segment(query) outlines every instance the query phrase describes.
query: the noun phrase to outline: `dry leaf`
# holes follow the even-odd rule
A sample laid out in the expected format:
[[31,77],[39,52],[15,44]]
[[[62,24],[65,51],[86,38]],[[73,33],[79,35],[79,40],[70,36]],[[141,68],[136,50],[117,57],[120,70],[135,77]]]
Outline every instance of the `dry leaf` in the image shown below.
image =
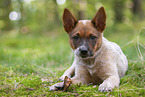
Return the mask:
[[65,75],[64,83],[64,87],[63,91],[66,91],[68,87],[72,84],[72,80],[66,76]]

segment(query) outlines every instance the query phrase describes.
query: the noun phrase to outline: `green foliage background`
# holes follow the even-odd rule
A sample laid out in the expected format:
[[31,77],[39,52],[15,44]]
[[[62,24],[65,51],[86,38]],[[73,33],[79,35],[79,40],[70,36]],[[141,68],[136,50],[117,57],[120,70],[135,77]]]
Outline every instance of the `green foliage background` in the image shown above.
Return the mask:
[[[57,4],[55,0],[0,0],[0,96],[124,96],[141,96],[141,97],[145,96],[145,63],[145,17],[145,1],[141,0],[137,0],[141,4],[136,9],[138,11],[134,11],[135,6],[138,6],[137,3],[134,3],[136,0],[68,0],[62,5]],[[127,73],[125,77],[121,78],[120,87],[113,90],[113,92],[106,93],[102,93],[98,92],[98,86],[72,86],[67,92],[55,91],[49,91],[48,87],[56,82],[57,80],[70,65],[73,61],[73,53],[70,48],[67,35],[63,28],[62,21],[62,16],[64,8],[70,9],[75,15],[79,19],[92,19],[95,14],[100,6],[104,6],[106,11],[107,17],[107,26],[104,32],[104,36],[109,40],[115,42],[120,45],[123,51],[127,57],[129,62],[129,67]],[[9,14],[13,11],[17,12],[21,14],[21,18],[18,20],[9,20]]]

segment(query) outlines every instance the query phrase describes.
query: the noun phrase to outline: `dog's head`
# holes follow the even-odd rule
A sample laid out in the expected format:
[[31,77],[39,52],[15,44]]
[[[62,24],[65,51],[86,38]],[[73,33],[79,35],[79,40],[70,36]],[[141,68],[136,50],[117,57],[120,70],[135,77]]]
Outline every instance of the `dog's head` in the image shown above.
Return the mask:
[[69,40],[71,47],[77,56],[85,59],[86,58],[94,57],[96,53],[100,48],[102,43],[102,38],[103,32],[105,28],[106,22],[106,16],[105,12],[104,7],[101,7],[96,14],[92,20],[80,20],[78,21],[71,12],[67,9],[64,10],[63,17],[63,23],[65,31],[67,32],[69,36]]

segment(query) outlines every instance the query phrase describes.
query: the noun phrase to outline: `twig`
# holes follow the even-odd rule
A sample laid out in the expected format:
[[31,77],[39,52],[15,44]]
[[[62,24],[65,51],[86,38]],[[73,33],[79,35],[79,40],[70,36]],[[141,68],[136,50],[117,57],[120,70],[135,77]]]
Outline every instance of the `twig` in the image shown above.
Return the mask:
[[134,42],[135,42],[136,39],[134,39],[124,45],[120,47],[122,48]]
[[139,42],[139,43],[145,50],[145,46]]
[[142,27],[139,31],[138,35],[136,36],[138,37],[130,41],[121,47],[122,48],[132,43],[134,43],[138,45],[136,46],[135,46],[137,53],[138,56],[142,63],[143,62],[145,61],[141,52],[140,47],[140,46],[144,48],[145,50],[145,46],[139,42],[140,34],[142,29],[145,29],[145,27]]
[[143,61],[137,61],[129,60],[131,63],[136,63],[141,62]]
[[138,51],[140,55],[140,59],[143,61],[144,61],[143,56],[140,50],[139,43],[137,40]]
[[137,44],[138,48],[137,48],[140,56],[139,56],[142,62],[143,60],[144,62],[143,56],[140,50],[139,44],[141,44],[139,41],[141,30],[145,28],[142,28],[139,32],[137,39]]

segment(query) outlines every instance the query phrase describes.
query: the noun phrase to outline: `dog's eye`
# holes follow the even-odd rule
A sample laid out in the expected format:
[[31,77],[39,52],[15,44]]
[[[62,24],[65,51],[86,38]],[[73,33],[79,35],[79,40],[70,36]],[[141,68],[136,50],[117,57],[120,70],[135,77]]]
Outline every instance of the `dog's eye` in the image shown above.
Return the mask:
[[90,38],[93,42],[97,37],[92,35],[91,34]]
[[76,36],[72,37],[76,42],[79,38],[79,35],[74,35]]

